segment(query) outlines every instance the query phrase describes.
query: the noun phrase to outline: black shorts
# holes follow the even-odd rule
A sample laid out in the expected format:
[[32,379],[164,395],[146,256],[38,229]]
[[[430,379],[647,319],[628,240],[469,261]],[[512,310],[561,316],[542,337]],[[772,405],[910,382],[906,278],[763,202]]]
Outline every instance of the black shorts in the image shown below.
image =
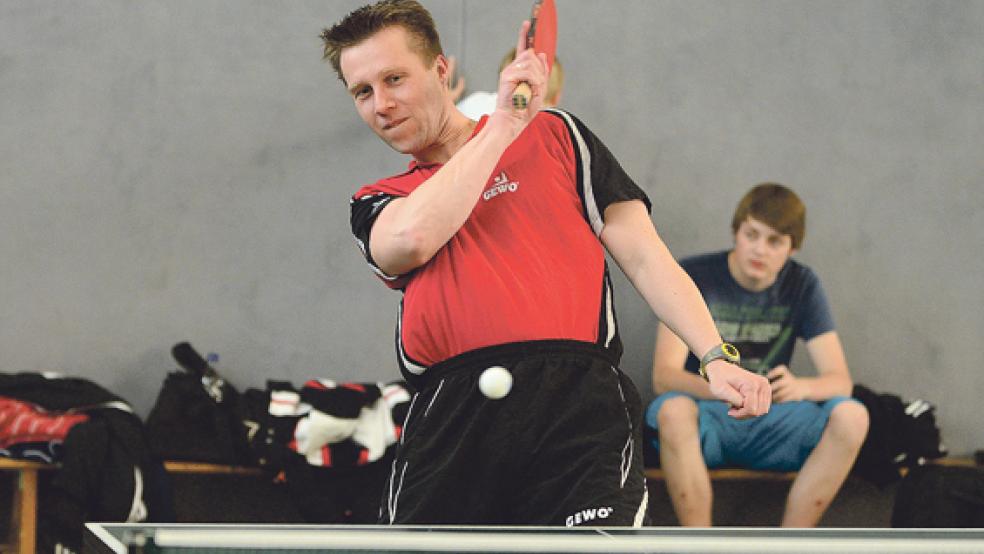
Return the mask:
[[[639,526],[646,523],[647,495],[642,463],[641,406],[639,395],[631,380],[615,367],[605,351],[591,343],[558,340],[517,343],[479,349],[458,356],[427,369],[423,385],[412,400],[391,475],[384,491],[380,523],[405,524],[438,524]],[[513,375],[513,387],[507,396],[498,400],[487,399],[476,386],[482,371],[495,364],[507,368]]]

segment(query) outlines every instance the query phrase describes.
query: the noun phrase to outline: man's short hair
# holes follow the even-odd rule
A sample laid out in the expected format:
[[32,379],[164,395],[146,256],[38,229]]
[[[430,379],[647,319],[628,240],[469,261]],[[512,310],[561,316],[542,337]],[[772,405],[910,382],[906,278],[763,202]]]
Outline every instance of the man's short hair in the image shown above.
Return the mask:
[[340,66],[340,58],[343,51],[360,43],[376,33],[388,27],[399,26],[404,28],[411,37],[410,48],[420,54],[427,68],[431,66],[438,55],[444,54],[432,15],[417,0],[381,0],[373,4],[364,6],[352,12],[334,26],[324,29],[321,35],[324,45],[323,59],[328,59],[340,79],[345,82]]
[[754,187],[740,200],[734,214],[732,224],[732,230],[736,233],[741,225],[749,216],[768,225],[780,233],[791,237],[793,249],[799,249],[805,237],[805,230],[806,208],[800,198],[789,188],[777,183],[763,183]]
[[[547,90],[544,101],[551,105],[555,105],[558,103],[559,95],[563,87],[564,79],[564,73],[562,65],[559,58],[555,56],[548,78]],[[516,58],[516,48],[512,47],[501,60],[499,68],[500,73]]]

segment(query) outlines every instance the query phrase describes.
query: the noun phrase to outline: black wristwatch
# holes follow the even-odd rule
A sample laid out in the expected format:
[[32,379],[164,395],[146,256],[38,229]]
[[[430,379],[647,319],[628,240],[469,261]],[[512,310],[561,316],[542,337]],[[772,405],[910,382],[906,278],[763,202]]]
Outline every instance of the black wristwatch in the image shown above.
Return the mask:
[[740,365],[740,353],[734,345],[725,342],[716,346],[709,351],[701,358],[699,368],[699,374],[706,381],[710,381],[706,372],[706,366],[714,360],[722,359],[736,365]]

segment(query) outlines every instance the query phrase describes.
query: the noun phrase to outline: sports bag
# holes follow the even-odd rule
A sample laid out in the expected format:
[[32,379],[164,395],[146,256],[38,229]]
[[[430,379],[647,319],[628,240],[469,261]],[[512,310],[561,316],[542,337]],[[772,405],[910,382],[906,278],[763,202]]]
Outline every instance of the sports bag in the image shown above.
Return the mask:
[[984,469],[977,467],[959,467],[928,464],[911,469],[900,483],[893,509],[891,520],[892,527],[913,528],[975,528],[984,527]]

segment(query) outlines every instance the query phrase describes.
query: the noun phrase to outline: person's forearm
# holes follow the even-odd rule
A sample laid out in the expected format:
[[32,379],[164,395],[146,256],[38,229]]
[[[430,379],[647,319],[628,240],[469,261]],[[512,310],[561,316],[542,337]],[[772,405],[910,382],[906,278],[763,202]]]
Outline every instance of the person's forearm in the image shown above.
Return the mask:
[[816,401],[822,401],[827,400],[836,396],[851,396],[853,391],[853,382],[849,376],[840,374],[829,374],[813,377],[798,377],[797,380],[801,381],[806,389],[806,393],[805,400]]
[[606,223],[601,236],[603,242],[612,254],[622,270],[653,310],[657,317],[673,331],[697,357],[702,356],[722,341],[711,315],[697,287],[687,273],[680,267],[658,235],[641,202],[622,202],[610,205],[606,210]]
[[680,368],[671,368],[658,368],[654,371],[653,382],[654,393],[661,394],[671,391],[682,392],[697,398],[708,399],[714,398],[706,381],[698,375],[687,371],[681,371]]
[[[664,248],[662,253],[656,252],[627,273],[629,279],[646,300],[658,318],[686,343],[688,347],[696,356],[700,357],[722,341],[704,300],[693,281]],[[659,275],[658,279],[646,278],[647,275]]]
[[[601,239],[624,272],[661,321],[658,336],[668,329],[693,352],[700,357],[722,341],[702,296],[693,281],[673,258],[656,233],[642,202],[627,201],[611,204],[605,210],[605,226],[601,232]],[[771,403],[769,383],[763,376],[756,375],[724,360],[715,360],[706,368],[710,381],[706,386],[711,396],[729,403],[728,415],[740,419],[758,416],[768,412]],[[654,380],[663,373],[678,371],[685,351],[684,346],[661,348],[658,337],[654,357]],[[699,397],[704,396],[694,381],[678,381],[670,377],[666,385],[690,392]],[[670,365],[663,366],[664,360]]]
[[402,274],[427,262],[461,227],[470,215],[499,159],[517,134],[514,122],[501,115],[490,119],[485,128],[454,154],[442,168],[405,198],[387,209],[385,224],[374,226],[371,245],[373,255],[380,268],[392,275]]
[[703,298],[693,281],[672,259],[672,267],[667,267],[667,274],[661,284],[665,292],[651,301],[660,319],[684,341],[695,355],[699,358],[723,341]]

